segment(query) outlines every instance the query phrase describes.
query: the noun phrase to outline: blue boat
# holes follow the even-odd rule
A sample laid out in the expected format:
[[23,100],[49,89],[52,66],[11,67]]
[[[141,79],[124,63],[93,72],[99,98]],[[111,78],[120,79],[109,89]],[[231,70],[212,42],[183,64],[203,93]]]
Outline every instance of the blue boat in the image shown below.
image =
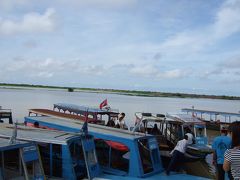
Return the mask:
[[[142,179],[140,178],[149,179],[174,179],[178,178],[189,179],[203,179],[205,178],[193,176],[185,174],[177,174],[175,173],[170,176],[168,176],[163,172],[164,170],[160,156],[158,144],[155,137],[151,135],[146,135],[142,133],[134,132],[134,133],[129,131],[95,124],[88,124],[88,128],[89,134],[93,135],[95,139],[96,148],[97,156],[101,169],[103,172],[103,178],[110,179]],[[80,121],[69,119],[63,119],[54,117],[44,116],[29,116],[25,118],[25,122],[32,124],[36,123],[40,125],[39,126],[73,133],[78,132],[82,127],[84,123]]]
[[[18,125],[15,137],[17,141],[21,141],[32,142],[38,145],[38,149],[40,153],[44,171],[48,178],[61,179],[81,179],[85,178],[90,179],[100,176],[100,170],[96,155],[95,146],[94,141],[92,136],[84,134],[83,133],[79,134],[79,129],[77,134],[73,134],[59,131],[51,131],[44,129],[34,128],[23,126]],[[14,130],[14,126],[7,124],[0,124],[0,138],[12,138],[12,131]],[[27,158],[30,158],[28,154]]]
[[36,179],[40,180],[44,180],[46,178],[45,177],[41,162],[40,157],[37,146],[35,144],[27,142],[6,138],[1,137],[0,140],[0,151],[1,155],[0,160],[0,179],[3,180],[13,179],[24,180]]

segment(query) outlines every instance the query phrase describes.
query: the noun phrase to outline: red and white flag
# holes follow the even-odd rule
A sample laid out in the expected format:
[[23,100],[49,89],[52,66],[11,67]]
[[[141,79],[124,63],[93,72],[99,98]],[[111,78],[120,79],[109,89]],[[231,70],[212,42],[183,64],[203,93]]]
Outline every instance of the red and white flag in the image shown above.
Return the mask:
[[100,102],[99,108],[101,109],[106,106],[108,105],[107,99],[105,99],[101,104]]

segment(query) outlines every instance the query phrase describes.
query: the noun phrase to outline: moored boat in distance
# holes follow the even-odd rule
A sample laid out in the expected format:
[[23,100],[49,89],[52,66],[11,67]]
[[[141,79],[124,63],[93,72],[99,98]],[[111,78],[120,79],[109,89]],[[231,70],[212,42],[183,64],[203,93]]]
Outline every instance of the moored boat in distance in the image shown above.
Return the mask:
[[[159,148],[155,137],[151,135],[147,135],[142,133],[132,132],[121,129],[114,128],[105,126],[100,126],[96,124],[88,124],[88,130],[89,134],[93,135],[95,139],[96,149],[98,159],[100,166],[104,173],[104,177],[111,179],[142,179],[140,178],[149,179],[174,179],[178,178],[191,179],[202,179],[202,177],[198,177],[185,174],[175,173],[170,176],[168,176],[163,172],[164,170],[160,156]],[[36,117],[30,116],[25,118],[25,123],[31,124],[38,123],[40,127],[50,128],[72,133],[77,132],[81,129],[84,123],[80,121],[71,119],[63,119],[54,117],[40,116]],[[121,149],[116,146],[112,146],[112,144],[107,142],[111,142],[118,143],[120,147],[125,146],[126,148]]]
[[11,109],[3,109],[1,105],[0,108],[0,123],[1,123],[5,122],[3,121],[7,119],[9,124],[13,124],[12,117],[12,113]]
[[73,104],[59,103],[57,103],[53,105],[53,110],[47,109],[30,109],[29,112],[29,116],[32,114],[38,115],[42,115],[58,117],[62,118],[73,119],[77,120],[84,121],[87,119],[89,123],[104,125],[110,120],[113,119],[117,119],[119,113],[117,109],[110,109],[112,108],[106,109],[94,108],[85,106],[81,106]]
[[[216,111],[199,109],[195,109],[194,106],[191,108],[184,108],[183,107],[182,112],[187,112],[185,113],[190,114],[195,117],[196,117],[200,120],[206,123],[206,128],[210,130],[213,130],[220,131],[220,127],[222,126],[227,127],[231,122],[236,121],[240,121],[240,113],[236,113],[220,111]],[[205,116],[207,115],[208,117]]]

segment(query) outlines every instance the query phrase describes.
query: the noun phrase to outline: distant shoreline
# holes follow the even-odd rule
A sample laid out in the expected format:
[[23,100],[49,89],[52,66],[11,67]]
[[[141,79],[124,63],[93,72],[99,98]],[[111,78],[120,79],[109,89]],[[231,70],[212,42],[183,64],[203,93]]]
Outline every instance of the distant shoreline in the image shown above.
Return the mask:
[[42,89],[61,90],[65,90],[71,92],[86,92],[103,93],[107,93],[124,95],[133,96],[153,97],[164,97],[183,98],[199,98],[214,99],[233,100],[240,100],[240,97],[238,96],[215,95],[213,95],[195,94],[181,93],[174,93],[160,92],[146,91],[126,90],[109,89],[91,88],[85,88],[71,87],[51,86],[38,85],[24,84],[16,84],[0,83],[0,88],[19,89]]

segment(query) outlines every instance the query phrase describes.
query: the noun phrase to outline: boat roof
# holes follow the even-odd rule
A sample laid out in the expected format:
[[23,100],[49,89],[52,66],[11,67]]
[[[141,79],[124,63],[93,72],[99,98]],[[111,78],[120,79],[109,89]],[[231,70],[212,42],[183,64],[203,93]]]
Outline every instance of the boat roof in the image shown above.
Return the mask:
[[219,111],[203,110],[203,109],[183,108],[182,111],[185,112],[196,112],[204,114],[214,115],[229,116],[235,116],[240,117],[240,113],[235,113],[220,111]]
[[75,105],[75,104],[60,103],[56,103],[55,105],[54,103],[54,108],[57,108],[61,110],[66,111],[73,112],[78,114],[82,114],[86,112],[90,113],[105,114],[118,114],[118,111],[117,113],[115,109],[114,111],[111,109],[108,110],[104,109],[96,108],[84,106]]
[[196,124],[200,125],[198,124],[204,125],[205,123],[197,118],[198,117],[195,117],[189,114],[168,114],[167,112],[166,117],[176,121],[179,121],[183,123],[192,124]]
[[11,150],[9,149],[14,149],[22,147],[26,147],[27,146],[31,144],[29,142],[21,141],[18,140],[18,141],[12,144],[9,143],[9,140],[11,139],[7,138],[0,138],[0,151]]
[[[97,138],[102,138],[106,140],[114,140],[118,141],[120,139],[128,140],[132,140],[137,138],[141,138],[147,136],[152,136],[150,135],[146,135],[143,133],[136,132],[132,132],[127,130],[109,127],[107,126],[100,125],[88,123],[88,130],[90,134]],[[79,132],[82,128],[84,122],[76,120],[59,118],[46,116],[29,116],[24,119],[28,121],[26,122],[30,122],[34,123],[35,121],[39,122],[39,126],[46,126],[55,129],[60,129],[64,131]]]
[[[17,127],[17,139],[19,140],[35,142],[39,142],[57,144],[67,144],[67,140],[68,141],[75,136],[73,134],[60,131],[51,131],[44,129],[35,128],[19,125]],[[4,137],[8,138],[12,137],[13,132],[14,130],[14,126],[9,124],[0,124],[0,137]]]
[[166,115],[160,114],[148,113],[136,112],[135,115],[137,118],[141,119],[141,121],[146,122],[162,122],[166,119],[165,116]]

